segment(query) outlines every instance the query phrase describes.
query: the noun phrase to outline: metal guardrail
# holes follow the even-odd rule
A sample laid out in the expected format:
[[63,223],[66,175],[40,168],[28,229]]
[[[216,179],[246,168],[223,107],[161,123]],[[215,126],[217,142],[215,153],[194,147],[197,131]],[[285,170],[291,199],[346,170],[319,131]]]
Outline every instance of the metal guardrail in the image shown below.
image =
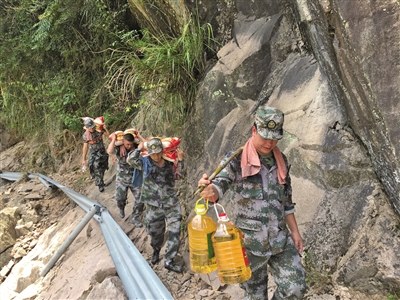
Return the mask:
[[[56,187],[63,191],[65,194],[75,202],[87,213],[85,217],[90,216],[90,212],[93,207],[97,207],[97,213],[93,215],[99,224],[109,251],[119,276],[122,282],[129,299],[173,299],[172,295],[164,285],[144,258],[118,224],[111,216],[107,208],[83,195],[82,195],[59,183],[41,174],[35,173],[28,173],[28,178],[32,179],[37,178],[48,188]],[[18,181],[25,173],[14,172],[0,172],[0,178],[10,181]],[[44,276],[53,265],[49,263],[43,271]],[[72,235],[64,245],[67,246],[68,243],[72,243],[74,234]],[[58,251],[51,261],[57,260]],[[82,229],[83,228],[76,228],[75,232]],[[79,224],[85,224],[84,220]]]

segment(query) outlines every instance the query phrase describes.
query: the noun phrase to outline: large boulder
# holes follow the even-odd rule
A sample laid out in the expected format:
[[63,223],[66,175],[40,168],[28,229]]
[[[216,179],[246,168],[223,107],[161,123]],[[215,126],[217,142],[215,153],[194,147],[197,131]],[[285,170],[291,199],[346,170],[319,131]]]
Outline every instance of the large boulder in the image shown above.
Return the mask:
[[0,253],[3,253],[7,249],[14,245],[16,240],[18,237],[15,227],[20,217],[20,211],[18,207],[7,207],[0,211]]
[[398,58],[398,52],[400,36],[400,18],[400,3],[396,0],[365,1],[361,3],[344,0],[327,3],[326,1],[312,0],[308,1],[297,1],[296,10],[306,43],[316,58],[324,74],[328,77],[332,93],[341,103],[348,118],[348,123],[367,150],[373,164],[374,169],[383,185],[394,208],[400,213],[400,166],[398,154],[400,149],[397,141],[400,134],[398,123],[400,108],[397,100],[400,90],[400,66]]
[[125,292],[121,281],[119,277],[113,276],[115,277],[108,277],[103,281],[99,284],[95,285],[86,298],[86,299],[90,300],[103,299],[123,299],[121,300],[128,299],[128,298]]
[[400,92],[400,67],[399,58],[400,36],[400,2],[396,0],[365,1],[356,6],[352,1],[340,0],[332,8],[335,12],[330,25],[335,29],[335,51],[341,73],[341,78],[348,92],[346,107],[352,128],[362,141],[370,154],[376,172],[383,184],[396,210],[400,215],[400,146],[398,142],[400,131],[398,124],[400,116],[399,96]]

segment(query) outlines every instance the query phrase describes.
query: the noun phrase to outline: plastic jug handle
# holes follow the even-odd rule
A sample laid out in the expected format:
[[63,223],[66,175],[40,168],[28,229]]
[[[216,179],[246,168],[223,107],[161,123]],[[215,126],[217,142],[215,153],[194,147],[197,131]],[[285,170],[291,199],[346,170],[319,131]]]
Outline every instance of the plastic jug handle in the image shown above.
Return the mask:
[[[196,201],[194,211],[199,215],[205,215],[207,213],[208,209],[208,200],[206,200],[202,198],[201,198]],[[203,200],[205,204],[203,204],[199,203]]]
[[217,219],[220,220],[219,214],[220,214],[217,207],[221,207],[219,208],[223,211],[222,212],[226,214],[224,207],[220,204],[218,203],[214,203],[214,206],[213,204],[216,213]]
[[208,200],[203,198],[200,198],[196,201],[195,205],[196,207],[199,203],[199,202],[203,200],[204,201],[206,210],[208,210],[209,205],[209,201]]

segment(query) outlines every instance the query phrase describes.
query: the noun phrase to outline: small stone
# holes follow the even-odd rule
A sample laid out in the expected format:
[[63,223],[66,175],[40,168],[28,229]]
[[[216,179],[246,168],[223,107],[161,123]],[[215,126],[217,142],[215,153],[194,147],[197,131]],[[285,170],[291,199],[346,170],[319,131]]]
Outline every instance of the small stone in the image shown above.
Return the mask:
[[24,199],[29,200],[36,200],[43,199],[43,196],[38,193],[33,193],[26,195],[24,198]]
[[27,251],[22,248],[18,248],[13,256],[14,259],[17,259],[23,257],[27,254]]

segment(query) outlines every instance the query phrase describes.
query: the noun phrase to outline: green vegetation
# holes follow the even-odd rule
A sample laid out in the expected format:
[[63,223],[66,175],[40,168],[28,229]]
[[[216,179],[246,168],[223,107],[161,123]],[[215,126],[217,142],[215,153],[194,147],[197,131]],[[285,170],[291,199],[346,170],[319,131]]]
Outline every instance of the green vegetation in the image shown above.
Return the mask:
[[398,290],[391,292],[389,295],[388,293],[387,300],[399,300],[400,298],[400,289],[396,289]]
[[178,133],[192,105],[198,78],[202,75],[204,63],[203,58],[204,49],[212,35],[209,26],[202,27],[190,15],[182,3],[174,1],[143,1],[104,0],[100,1],[72,0],[4,0],[0,6],[0,108],[0,122],[19,136],[26,139],[37,135],[78,137],[82,132],[82,123],[80,117],[104,115],[111,130],[125,128],[133,123],[141,128],[146,128],[156,134]]
[[[109,69],[107,86],[118,93],[118,98],[124,103],[127,110],[134,110],[139,107],[136,122],[140,128],[146,128],[154,134],[160,133],[171,134],[178,132],[186,119],[187,114],[191,109],[198,80],[198,76],[203,72],[203,43],[211,38],[211,31],[209,27],[201,27],[189,20],[183,27],[179,36],[173,37],[161,32],[160,36],[156,36],[147,29],[141,32],[142,36],[138,38],[130,34],[123,37],[127,47],[122,50],[115,50],[111,58],[108,62]],[[131,102],[132,91],[136,91],[136,101]]]
[[18,1],[6,0],[1,7],[0,79],[1,99],[1,121],[9,128],[13,128],[21,136],[25,138],[39,132],[42,134],[67,129],[77,131],[81,129],[81,121],[79,117],[103,112],[107,112],[112,100],[102,87],[107,57],[104,51],[114,41],[118,40],[118,28],[116,24],[122,24],[122,15],[126,8],[122,1],[116,1],[113,10],[100,1],[53,1],[47,0],[43,1],[29,0]]

